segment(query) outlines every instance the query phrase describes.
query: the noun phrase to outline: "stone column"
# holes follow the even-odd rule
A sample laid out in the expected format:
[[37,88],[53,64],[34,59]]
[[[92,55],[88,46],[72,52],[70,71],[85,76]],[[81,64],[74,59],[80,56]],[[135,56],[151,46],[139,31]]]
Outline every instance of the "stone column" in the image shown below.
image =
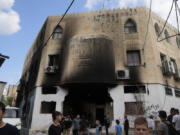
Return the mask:
[[109,89],[109,92],[111,97],[113,101],[113,108],[114,118],[114,122],[116,119],[120,119],[121,121],[121,123],[124,117],[125,108],[124,101],[124,90],[122,85],[120,85],[112,89]]

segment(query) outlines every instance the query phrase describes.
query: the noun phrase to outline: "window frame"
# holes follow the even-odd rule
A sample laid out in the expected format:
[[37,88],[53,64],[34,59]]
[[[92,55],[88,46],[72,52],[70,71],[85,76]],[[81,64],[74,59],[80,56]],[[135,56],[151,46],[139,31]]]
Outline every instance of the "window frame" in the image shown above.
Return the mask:
[[[167,96],[173,96],[173,91],[172,88],[168,87],[167,86],[164,88],[165,89],[165,93]],[[170,90],[170,91],[167,90]],[[171,92],[170,91],[171,91]],[[169,93],[170,92],[170,93]]]
[[175,95],[175,97],[180,98],[180,90],[178,89],[174,89]]
[[178,48],[180,49],[180,36],[176,36],[176,43]]
[[57,26],[54,30],[52,35],[52,39],[61,39],[62,38],[63,30],[61,26]]
[[160,28],[157,22],[156,24],[155,22],[154,26],[155,32],[157,37],[160,37]]
[[[58,54],[51,54],[49,55],[48,56],[48,67],[53,66],[58,66],[59,56]],[[51,62],[51,57],[53,60],[52,64]]]
[[168,29],[165,29],[164,34],[167,42],[170,43],[171,43],[170,37],[169,39],[168,37],[170,36],[168,31],[166,30]]
[[[127,55],[127,66],[129,66],[129,67],[137,67],[137,66],[141,66],[141,53],[140,50],[128,50],[126,51],[126,55]],[[138,56],[138,61],[139,63],[135,63],[135,57],[134,57],[135,56],[135,51],[137,54],[136,55]],[[132,53],[131,55],[134,55],[134,56],[131,56],[129,57],[130,53]],[[129,60],[129,58],[131,57],[131,58],[134,58],[134,59]],[[130,61],[131,61],[131,64]]]
[[[132,19],[129,19],[125,22],[125,24],[124,24],[124,32],[125,32],[125,34],[133,34],[133,33],[137,33],[137,25],[136,25],[136,22],[133,20]],[[129,24],[130,24],[130,25]],[[129,26],[128,26],[129,25]]]

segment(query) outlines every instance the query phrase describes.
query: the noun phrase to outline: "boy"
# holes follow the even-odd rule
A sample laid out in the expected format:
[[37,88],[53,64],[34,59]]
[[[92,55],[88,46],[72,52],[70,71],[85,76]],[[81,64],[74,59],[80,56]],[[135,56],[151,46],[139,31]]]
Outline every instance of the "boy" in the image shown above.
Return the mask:
[[62,118],[62,114],[60,112],[56,111],[52,113],[53,123],[49,128],[48,133],[48,135],[61,135],[62,129],[60,123],[60,122]]
[[18,135],[18,129],[16,127],[4,122],[3,121],[2,119],[5,114],[5,107],[4,103],[0,102],[0,134],[3,135]]
[[149,130],[147,120],[143,117],[139,117],[135,119],[134,124],[134,131],[135,135],[148,135],[149,134]]
[[96,120],[96,135],[102,135],[102,127],[99,120]]
[[120,124],[120,121],[118,120],[116,120],[115,131],[115,135],[122,135],[122,127],[118,124]]

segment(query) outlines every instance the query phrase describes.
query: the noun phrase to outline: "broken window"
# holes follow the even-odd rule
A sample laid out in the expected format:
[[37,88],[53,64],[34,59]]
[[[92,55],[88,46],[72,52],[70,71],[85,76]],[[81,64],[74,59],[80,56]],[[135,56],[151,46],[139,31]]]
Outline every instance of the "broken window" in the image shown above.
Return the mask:
[[43,87],[42,90],[42,94],[56,94],[57,92],[57,88],[55,87]]
[[139,85],[135,86],[124,86],[124,93],[138,93],[141,94],[139,93],[145,94],[146,92],[146,87],[142,85],[137,86]]
[[166,95],[173,96],[172,89],[168,87],[165,87],[165,91]]
[[136,24],[135,23],[132,19],[128,19],[124,26],[124,30],[126,34],[135,33],[137,32]]
[[156,22],[154,26],[157,37],[161,36],[160,35],[160,29],[158,24]]
[[180,98],[180,90],[176,89],[175,90],[175,96]]
[[47,102],[43,101],[45,102],[41,102],[41,113],[44,114],[49,114],[55,111],[56,107],[56,102]]
[[143,104],[142,102],[125,102],[125,114],[130,115],[144,115],[144,111]]
[[62,33],[63,31],[61,27],[60,26],[56,27],[56,28],[53,33],[52,38],[53,39],[58,39],[62,38]]
[[49,55],[49,59],[48,66],[58,66],[58,61],[59,55]]
[[140,51],[138,50],[133,51],[135,50],[131,51],[127,51],[127,62],[128,66],[139,66],[141,63],[140,55]]
[[176,38],[176,42],[179,49],[180,47],[180,36],[177,36]]
[[167,30],[166,29],[164,33],[165,35],[166,40],[169,44],[171,42],[169,36],[169,34]]

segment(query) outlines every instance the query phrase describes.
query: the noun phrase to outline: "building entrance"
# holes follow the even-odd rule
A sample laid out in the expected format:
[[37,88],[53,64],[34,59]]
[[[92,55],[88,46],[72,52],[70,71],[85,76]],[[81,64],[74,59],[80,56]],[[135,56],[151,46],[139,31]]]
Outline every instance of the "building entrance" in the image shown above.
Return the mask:
[[104,86],[91,85],[91,86],[88,85],[84,86],[78,85],[80,86],[72,86],[68,88],[68,93],[69,93],[65,98],[63,106],[63,113],[66,114],[70,114],[74,117],[78,114],[80,114],[82,118],[86,119],[93,125],[95,122],[95,120],[100,120],[102,124],[105,116],[109,118],[111,120],[113,120],[113,111],[112,100],[108,92],[108,87]]

